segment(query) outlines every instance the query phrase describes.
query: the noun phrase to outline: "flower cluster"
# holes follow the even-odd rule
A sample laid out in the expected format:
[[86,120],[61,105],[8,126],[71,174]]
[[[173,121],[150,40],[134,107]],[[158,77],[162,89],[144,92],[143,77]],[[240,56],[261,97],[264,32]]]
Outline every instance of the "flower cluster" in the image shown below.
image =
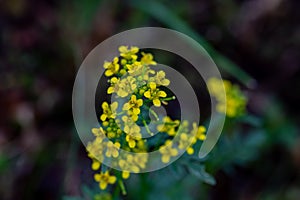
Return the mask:
[[[119,49],[120,54],[109,62],[105,61],[103,66],[105,70],[105,75],[108,80],[109,86],[106,91],[107,95],[112,95],[116,98],[111,102],[104,101],[101,106],[100,127],[92,129],[94,139],[87,145],[88,156],[92,159],[91,169],[95,171],[94,180],[99,183],[100,189],[105,190],[108,185],[122,182],[122,180],[130,177],[130,172],[137,173],[146,168],[148,161],[148,152],[155,150],[160,153],[160,161],[163,163],[168,163],[182,151],[186,151],[189,156],[195,153],[194,146],[197,142],[201,142],[206,139],[206,128],[195,122],[190,124],[185,120],[173,119],[169,116],[160,117],[151,107],[159,107],[168,105],[168,101],[176,100],[174,96],[164,89],[171,83],[163,70],[155,70],[156,63],[151,53],[141,52],[138,47],[133,47],[121,46]],[[220,101],[218,105],[218,111],[223,112],[225,106],[227,107],[228,116],[235,116],[241,111],[246,102],[239,89],[228,82],[224,82],[227,96],[227,100],[226,105],[219,99],[218,92],[221,83],[219,80],[211,79],[208,85],[211,93]],[[151,137],[144,140],[142,132],[141,126],[145,127],[146,134],[154,135],[148,126],[150,114],[155,117],[154,128],[158,131],[157,135],[162,136],[158,143],[151,142]],[[117,167],[123,171],[120,172],[112,169],[101,164],[106,159],[111,159]],[[123,150],[127,152],[132,152],[135,154],[124,154],[119,152]]]
[[[211,95],[215,97],[217,101],[217,111],[226,114],[226,116],[233,118],[244,114],[246,109],[247,99],[245,95],[243,94],[238,85],[233,85],[230,81],[226,80],[222,80],[215,78],[211,78],[208,82],[207,86],[209,91]],[[225,98],[222,94],[223,86],[225,90],[226,97]]]

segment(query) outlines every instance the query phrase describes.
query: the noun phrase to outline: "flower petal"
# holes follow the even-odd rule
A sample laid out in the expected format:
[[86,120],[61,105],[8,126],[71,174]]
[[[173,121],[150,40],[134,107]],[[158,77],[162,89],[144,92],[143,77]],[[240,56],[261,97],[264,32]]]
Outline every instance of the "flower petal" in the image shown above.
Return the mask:
[[160,91],[156,94],[160,97],[166,97],[167,96],[166,92],[162,91]]
[[110,176],[108,180],[108,183],[113,184],[116,182],[116,177],[114,176]]
[[122,178],[124,179],[128,179],[130,175],[130,172],[126,171],[123,171],[122,174]]
[[159,107],[161,106],[161,101],[158,99],[153,99],[153,102],[154,106]]
[[107,115],[106,114],[102,114],[100,118],[102,120],[100,121],[105,121],[107,117]]
[[151,94],[149,90],[145,92],[144,95],[146,98],[151,98]]
[[99,184],[99,186],[101,190],[105,190],[107,186],[107,182],[103,181],[102,180]]

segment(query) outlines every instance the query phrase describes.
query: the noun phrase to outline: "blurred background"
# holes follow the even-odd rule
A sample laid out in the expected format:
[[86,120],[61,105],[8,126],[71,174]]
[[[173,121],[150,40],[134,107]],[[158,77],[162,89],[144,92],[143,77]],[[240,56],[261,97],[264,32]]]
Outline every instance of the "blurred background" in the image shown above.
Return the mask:
[[[85,56],[100,42],[117,33],[133,28],[148,26],[156,26],[170,28],[186,34],[203,45],[219,67],[225,77],[240,85],[249,98],[248,107],[248,114],[241,119],[229,119],[229,124],[212,153],[204,162],[207,171],[212,175],[211,180],[191,174],[177,177],[180,172],[173,173],[169,168],[147,174],[134,175],[125,183],[128,195],[124,196],[111,190],[113,199],[281,199],[296,200],[300,199],[300,138],[299,130],[300,115],[300,11],[300,0],[251,0],[247,1],[235,0],[188,1],[182,0],[154,0],[150,1],[128,0],[121,1],[113,0],[66,1],[50,0],[1,0],[0,6],[0,199],[88,199],[101,191],[94,187],[90,161],[74,127],[71,108],[73,83],[78,69]],[[109,198],[109,196],[96,198]]]

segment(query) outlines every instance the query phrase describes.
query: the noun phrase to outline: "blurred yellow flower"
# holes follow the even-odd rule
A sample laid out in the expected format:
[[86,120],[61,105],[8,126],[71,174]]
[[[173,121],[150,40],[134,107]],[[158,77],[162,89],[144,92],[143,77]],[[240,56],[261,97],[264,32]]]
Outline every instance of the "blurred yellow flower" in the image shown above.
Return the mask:
[[[211,95],[215,97],[217,101],[217,106],[216,108],[218,112],[222,113],[226,113],[226,116],[231,117],[236,117],[241,115],[244,114],[246,108],[247,100],[246,96],[243,94],[238,85],[233,85],[230,81],[226,80],[220,80],[216,78],[212,78],[208,80],[208,82],[207,86]],[[225,89],[225,93],[224,95],[223,89]]]
[[193,129],[191,133],[193,136],[194,134],[197,139],[202,141],[206,139],[206,134],[205,136],[206,128],[203,126],[199,126],[198,128],[197,123],[193,123]]
[[91,165],[92,170],[96,171],[97,170],[100,168],[101,164],[98,160],[93,160],[92,163],[92,167]]
[[116,158],[117,157],[119,156],[119,150],[121,146],[120,143],[117,142],[113,143],[112,141],[108,141],[106,148],[107,148],[105,155],[108,157],[112,157],[111,156]]
[[120,55],[124,58],[128,60],[133,59],[131,60],[135,60],[137,59],[137,55],[136,54],[138,53],[139,49],[138,47],[133,46],[129,49],[128,50],[128,46],[120,46],[119,49]]
[[125,78],[120,80],[118,83],[118,84],[114,89],[114,90],[117,94],[118,96],[122,97],[122,98],[127,96],[132,93],[133,93],[137,86],[136,83],[136,79],[134,77],[130,76],[129,76]]
[[150,81],[154,82],[158,85],[164,86],[168,86],[170,83],[170,81],[169,80],[165,78],[165,72],[163,71],[158,71],[155,76],[155,77],[150,78]]
[[139,140],[141,138],[141,134],[140,136],[137,136],[138,133],[132,133],[136,135],[135,136],[128,134],[126,136],[126,138],[125,138],[128,143],[128,145],[130,148],[134,148],[136,145],[136,140]]
[[101,138],[102,141],[105,137],[105,130],[101,127],[98,128],[94,128],[93,127],[92,132],[95,137]]
[[154,65],[158,64],[153,60],[153,55],[150,53],[146,53],[142,52],[141,55],[142,53],[141,63],[144,65]]
[[116,181],[117,180],[115,176],[112,175],[111,176],[107,170],[105,173],[102,172],[98,174],[95,174],[94,177],[95,181],[99,182],[99,186],[101,190],[102,190],[106,189],[108,184],[114,184]]
[[120,66],[118,63],[119,59],[120,58],[116,57],[113,60],[113,62],[107,62],[106,60],[103,67],[106,69],[105,73],[106,77],[107,75],[108,77],[118,73]]
[[144,68],[142,64],[140,63],[142,62],[135,61],[131,64],[127,64],[126,66],[128,69],[128,73],[133,76],[137,76],[143,73]]
[[142,169],[146,167],[146,164],[148,160],[148,154],[146,153],[139,153],[135,154],[134,158],[134,162],[141,168],[142,168]]
[[172,143],[173,145],[172,141],[168,140],[167,140],[165,144],[166,145],[164,145],[159,148],[159,152],[162,154],[161,161],[164,163],[168,163],[170,160],[170,158],[178,155],[178,150],[176,148],[172,148]]
[[181,133],[179,141],[179,145],[178,148],[180,149],[184,149],[185,147],[187,152],[190,156],[191,155],[194,153],[194,149],[190,146],[197,142],[193,136],[189,136],[189,135],[185,133]]
[[129,170],[130,171],[131,171],[135,173],[138,173],[140,170],[138,166],[134,163],[134,159],[132,155],[127,155],[126,159],[120,159],[118,165],[119,163],[119,165],[123,172],[122,173],[122,178],[126,179],[129,178],[130,174]]
[[157,126],[157,130],[161,132],[166,132],[168,135],[173,136],[177,133],[176,132],[175,129],[179,126],[180,122],[179,120],[173,120],[168,116],[167,116],[163,118],[163,124],[161,124]]

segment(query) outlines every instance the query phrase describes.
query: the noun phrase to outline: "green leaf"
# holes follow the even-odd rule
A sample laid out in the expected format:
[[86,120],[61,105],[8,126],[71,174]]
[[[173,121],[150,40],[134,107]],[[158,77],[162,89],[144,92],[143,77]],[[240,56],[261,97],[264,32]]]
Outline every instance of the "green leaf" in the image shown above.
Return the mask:
[[170,169],[169,167],[171,173],[173,174],[176,179],[180,179],[186,175],[188,173],[185,170],[184,166],[180,163],[176,162],[177,163],[172,163],[174,164],[170,165]]
[[216,183],[214,177],[205,171],[205,166],[203,164],[199,163],[189,163],[188,162],[187,167],[190,173],[194,175],[194,176],[198,178],[202,181],[206,183],[211,185],[215,185]]

